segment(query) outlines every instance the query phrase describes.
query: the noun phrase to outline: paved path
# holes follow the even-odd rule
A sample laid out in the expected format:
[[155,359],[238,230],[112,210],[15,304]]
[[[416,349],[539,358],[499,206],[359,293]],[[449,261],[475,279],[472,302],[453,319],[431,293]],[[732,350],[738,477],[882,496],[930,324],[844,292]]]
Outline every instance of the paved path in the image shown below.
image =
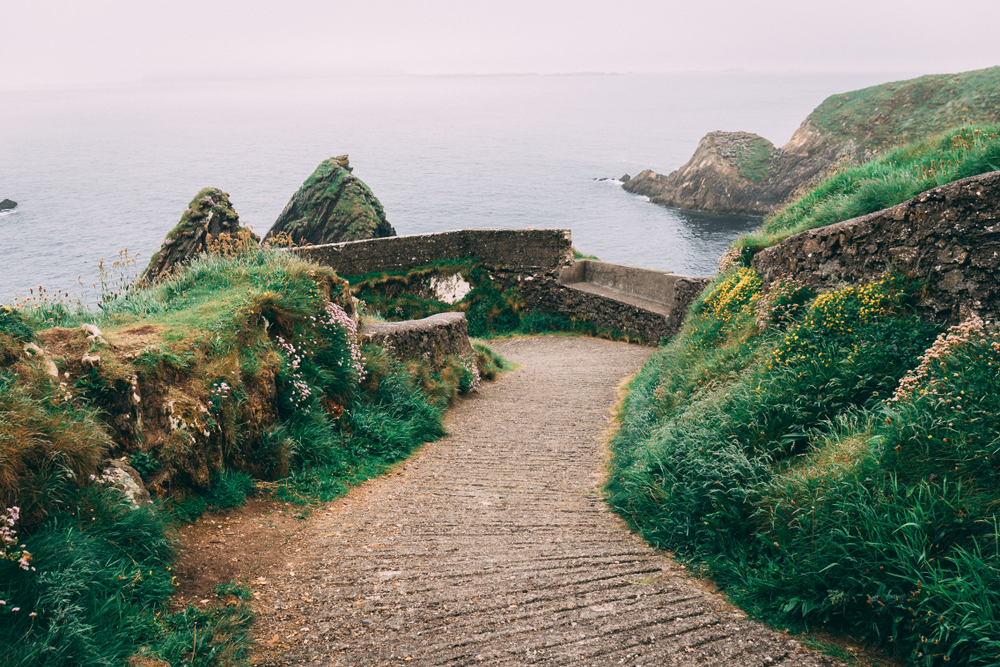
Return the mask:
[[603,440],[620,381],[640,367],[650,349],[587,338],[548,337],[497,342],[493,347],[521,366],[454,407],[449,414],[449,437],[428,445],[393,473],[359,487],[314,521],[314,535],[265,586],[256,662],[265,664],[372,665],[408,663],[414,665],[835,665],[835,661],[803,651],[795,641],[761,627],[685,577],[682,567],[644,545],[601,501],[600,486],[604,468]]

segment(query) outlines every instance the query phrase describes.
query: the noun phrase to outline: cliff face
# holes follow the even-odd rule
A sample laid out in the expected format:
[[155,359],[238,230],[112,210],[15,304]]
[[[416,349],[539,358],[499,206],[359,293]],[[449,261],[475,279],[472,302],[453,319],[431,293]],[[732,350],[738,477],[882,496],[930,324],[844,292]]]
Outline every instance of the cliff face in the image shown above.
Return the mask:
[[367,185],[353,175],[346,155],[323,161],[292,198],[265,237],[265,242],[285,234],[296,245],[317,245],[395,236],[396,232],[386,219],[382,206]]
[[622,185],[626,191],[648,196],[653,203],[724,213],[744,213],[760,215],[771,213],[800,187],[821,176],[840,159],[848,157],[861,158],[894,143],[908,142],[946,130],[967,120],[986,124],[1000,122],[1000,66],[954,75],[931,75],[830,96],[807,117],[786,145],[778,149],[759,136],[743,132],[712,132],[702,139],[693,157],[682,167],[666,176],[647,170]]

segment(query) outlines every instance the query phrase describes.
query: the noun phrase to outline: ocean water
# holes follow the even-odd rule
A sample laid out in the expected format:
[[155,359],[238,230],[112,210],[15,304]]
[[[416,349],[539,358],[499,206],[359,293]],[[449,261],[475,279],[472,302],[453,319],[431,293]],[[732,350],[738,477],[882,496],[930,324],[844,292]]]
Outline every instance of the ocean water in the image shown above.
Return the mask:
[[621,190],[617,177],[650,168],[665,174],[687,161],[703,134],[719,129],[754,131],[781,146],[806,116],[827,95],[904,77],[890,74],[717,74],[345,78],[208,82],[156,82],[97,88],[0,92],[0,197],[18,201],[18,209],[0,215],[0,304],[40,286],[94,302],[99,260],[111,261],[124,248],[142,267],[201,187],[216,186],[229,193],[241,220],[263,236],[301,183],[323,159],[348,152],[355,175],[368,184],[384,206],[389,220],[400,235],[468,228],[570,228],[576,248],[609,261],[693,275],[713,275],[719,254],[732,239],[760,224],[757,218],[705,214],[661,207]]

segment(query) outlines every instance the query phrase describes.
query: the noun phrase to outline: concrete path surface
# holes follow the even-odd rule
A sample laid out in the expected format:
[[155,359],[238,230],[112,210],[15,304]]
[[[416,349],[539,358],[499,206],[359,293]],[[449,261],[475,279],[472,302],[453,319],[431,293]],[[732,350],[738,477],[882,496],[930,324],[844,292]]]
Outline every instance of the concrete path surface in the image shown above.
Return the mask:
[[758,625],[686,576],[682,567],[643,544],[602,501],[600,491],[605,459],[604,441],[620,381],[640,368],[651,349],[587,338],[545,337],[494,342],[492,347],[519,366],[450,410],[447,438],[427,445],[392,473],[357,488],[314,520],[311,541],[290,547],[289,562],[264,584],[255,663],[269,665],[481,665],[837,665],[833,659],[806,652],[796,641]]

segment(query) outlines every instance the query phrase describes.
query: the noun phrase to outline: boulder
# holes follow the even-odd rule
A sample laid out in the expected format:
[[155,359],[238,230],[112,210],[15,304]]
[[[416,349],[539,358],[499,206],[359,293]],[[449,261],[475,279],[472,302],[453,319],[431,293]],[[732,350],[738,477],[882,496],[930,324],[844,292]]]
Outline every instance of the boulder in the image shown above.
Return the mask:
[[18,204],[14,201],[9,199],[4,199],[0,204],[0,210],[8,210],[16,208]]
[[223,233],[234,237],[246,228],[240,228],[238,215],[234,210],[227,194],[216,188],[205,188],[198,193],[188,206],[177,225],[169,232],[160,249],[152,257],[142,276],[142,282],[151,283],[173,273],[178,266],[193,259],[206,249],[210,239],[218,239]]
[[317,245],[395,236],[396,232],[388,222],[381,204],[368,187],[354,176],[346,155],[323,161],[294,195],[265,237],[264,242],[286,239],[294,245]]

